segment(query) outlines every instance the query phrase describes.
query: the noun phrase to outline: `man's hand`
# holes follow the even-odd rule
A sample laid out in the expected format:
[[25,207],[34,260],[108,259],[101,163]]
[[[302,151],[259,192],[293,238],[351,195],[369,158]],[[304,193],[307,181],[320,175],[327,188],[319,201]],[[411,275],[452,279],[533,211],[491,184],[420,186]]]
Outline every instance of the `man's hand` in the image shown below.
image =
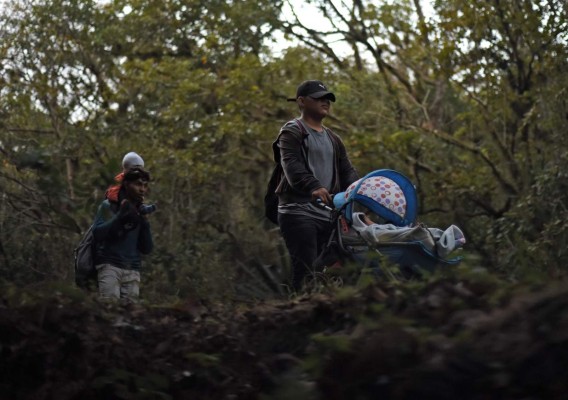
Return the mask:
[[319,198],[324,204],[328,205],[332,205],[332,198],[330,194],[326,188],[322,187],[312,192],[312,201],[317,201]]
[[130,223],[138,221],[138,214],[136,209],[131,202],[125,199],[121,202],[120,207],[118,212],[118,216],[119,220],[123,223]]

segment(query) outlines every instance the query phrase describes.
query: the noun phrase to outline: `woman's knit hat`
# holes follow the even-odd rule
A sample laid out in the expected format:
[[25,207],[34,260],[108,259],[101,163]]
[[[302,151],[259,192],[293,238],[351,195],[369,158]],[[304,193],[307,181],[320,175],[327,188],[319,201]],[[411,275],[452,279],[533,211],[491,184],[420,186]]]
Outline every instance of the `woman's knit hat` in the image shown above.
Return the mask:
[[137,153],[133,152],[128,152],[124,157],[122,163],[123,171],[125,171],[135,167],[139,167],[144,168],[144,161]]

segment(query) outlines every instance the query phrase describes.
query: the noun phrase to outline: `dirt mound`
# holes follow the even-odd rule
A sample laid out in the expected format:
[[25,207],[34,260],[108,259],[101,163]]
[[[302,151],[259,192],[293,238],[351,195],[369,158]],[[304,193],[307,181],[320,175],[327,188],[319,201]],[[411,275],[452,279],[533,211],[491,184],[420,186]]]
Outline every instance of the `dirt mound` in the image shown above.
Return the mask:
[[565,367],[568,355],[568,287],[544,288],[534,293],[521,290],[504,293],[499,286],[460,281],[441,280],[417,286],[372,285],[362,290],[345,289],[332,295],[313,295],[290,301],[271,302],[244,307],[206,307],[190,303],[167,307],[102,305],[85,299],[53,296],[33,305],[19,306],[5,302],[0,309],[0,399],[177,399],[198,398],[217,399],[298,398],[472,399],[563,398],[568,388],[568,374]]

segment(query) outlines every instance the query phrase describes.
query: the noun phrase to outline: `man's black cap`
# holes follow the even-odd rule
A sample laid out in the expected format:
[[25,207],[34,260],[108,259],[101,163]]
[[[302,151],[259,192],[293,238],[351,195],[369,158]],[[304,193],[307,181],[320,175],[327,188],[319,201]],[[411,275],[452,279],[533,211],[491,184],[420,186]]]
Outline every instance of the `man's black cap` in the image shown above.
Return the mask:
[[317,80],[308,80],[303,82],[298,86],[295,98],[288,98],[287,101],[296,101],[298,97],[304,97],[308,96],[317,99],[325,97],[329,98],[332,102],[336,101],[335,95],[327,89],[325,85],[321,81]]

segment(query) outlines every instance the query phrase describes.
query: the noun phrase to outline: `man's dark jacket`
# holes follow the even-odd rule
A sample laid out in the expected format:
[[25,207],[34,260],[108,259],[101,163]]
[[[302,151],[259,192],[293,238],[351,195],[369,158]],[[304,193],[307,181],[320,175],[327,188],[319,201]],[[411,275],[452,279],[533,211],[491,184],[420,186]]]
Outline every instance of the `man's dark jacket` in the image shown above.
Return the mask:
[[111,264],[119,268],[136,270],[140,270],[142,262],[140,254],[149,254],[153,249],[153,240],[149,222],[135,211],[134,206],[126,207],[120,207],[119,205],[125,197],[124,188],[120,188],[117,201],[110,198],[105,199],[100,205],[95,218],[93,233],[96,241],[95,264]]
[[[324,186],[316,178],[309,167],[308,156],[308,149],[304,139],[309,135],[299,120],[292,120],[283,126],[276,140],[272,145],[275,162],[281,163],[284,173],[276,189],[281,204],[308,202],[312,200],[311,192]],[[357,172],[350,162],[344,145],[340,137],[327,128],[324,128],[325,133],[330,137],[334,151],[334,175],[330,194],[334,194],[346,190],[349,185],[359,178]]]

